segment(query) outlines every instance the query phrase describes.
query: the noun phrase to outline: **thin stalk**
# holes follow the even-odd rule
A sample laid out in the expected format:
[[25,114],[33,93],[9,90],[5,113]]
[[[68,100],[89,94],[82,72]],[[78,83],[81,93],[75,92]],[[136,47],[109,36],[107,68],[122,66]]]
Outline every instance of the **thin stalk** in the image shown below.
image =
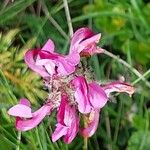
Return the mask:
[[17,140],[16,150],[20,150],[20,146],[21,136],[21,131],[18,131]]
[[[108,138],[111,140],[112,139],[111,136],[110,122],[108,112],[106,109],[104,113],[105,113],[105,115],[106,129]],[[108,143],[107,148],[108,146],[108,150],[112,150],[112,147],[111,143]],[[111,142],[112,142],[113,141],[111,141]]]
[[69,30],[70,37],[74,36],[73,35],[73,30],[72,21],[71,20],[70,13],[67,0],[63,0],[65,10],[67,22]]
[[138,71],[125,61],[117,56],[106,50],[104,50],[104,54],[105,54],[110,57],[114,59],[125,66],[132,71],[135,75],[139,77],[141,81],[142,80],[144,83],[145,81],[146,86],[150,88],[150,83],[144,78],[142,74],[138,72]]
[[134,81],[133,80],[132,85],[134,85],[138,83],[138,82],[142,80],[142,78],[144,78],[150,74],[150,69],[146,71],[142,76],[138,78]]
[[123,106],[122,100],[120,100],[119,105],[117,118],[116,123],[116,127],[115,125],[116,128],[115,129],[113,142],[115,143],[113,144],[116,144],[118,136],[120,123],[122,110]]
[[88,150],[88,138],[85,138],[84,136],[84,141],[83,150]]
[[61,27],[55,20],[51,15],[48,10],[44,2],[42,4],[42,9],[46,16],[53,25],[60,33],[66,40],[68,40],[68,36],[65,32]]

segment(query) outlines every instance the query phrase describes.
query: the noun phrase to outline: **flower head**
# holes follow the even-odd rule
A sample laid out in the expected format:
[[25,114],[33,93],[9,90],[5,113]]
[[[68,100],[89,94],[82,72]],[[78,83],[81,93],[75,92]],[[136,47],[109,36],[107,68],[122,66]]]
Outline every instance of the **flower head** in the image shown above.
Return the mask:
[[[37,126],[46,116],[51,114],[51,112],[56,110],[57,116],[57,120],[56,127],[52,135],[52,141],[54,142],[63,137],[65,143],[71,143],[79,131],[82,136],[87,137],[91,137],[95,133],[98,126],[100,115],[101,110],[107,103],[109,100],[111,92],[125,92],[131,95],[134,93],[134,88],[130,85],[126,83],[120,82],[113,82],[105,85],[101,85],[95,81],[94,77],[91,77],[91,72],[87,66],[81,65],[80,60],[80,56],[87,56],[92,55],[96,53],[102,53],[103,49],[95,45],[100,41],[101,34],[94,34],[90,29],[86,28],[81,28],[75,32],[73,36],[71,41],[70,50],[68,55],[62,55],[54,52],[55,47],[53,42],[49,39],[42,49],[37,49],[29,50],[25,55],[25,61],[31,69],[39,74],[44,78],[45,84],[49,91],[47,100],[43,106],[36,111],[32,113],[31,107],[29,101],[25,99],[21,99],[18,104],[9,109],[8,113],[16,118],[16,126],[17,130],[22,131],[26,131],[31,129]],[[80,127],[80,121],[84,118],[85,127]]]

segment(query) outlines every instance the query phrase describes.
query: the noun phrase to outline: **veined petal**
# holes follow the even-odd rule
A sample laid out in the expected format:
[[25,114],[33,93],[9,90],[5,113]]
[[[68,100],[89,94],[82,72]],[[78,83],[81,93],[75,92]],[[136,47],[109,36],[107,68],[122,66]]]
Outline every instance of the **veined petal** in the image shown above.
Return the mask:
[[25,62],[28,66],[28,67],[39,74],[43,77],[48,77],[49,75],[46,70],[43,66],[36,65],[36,62],[35,57],[37,57],[37,56],[40,51],[41,50],[34,49],[36,50],[31,50],[27,51],[24,58]]
[[50,114],[51,112],[51,108],[53,107],[49,105],[45,105],[43,106],[38,110],[36,112],[32,113],[32,118],[30,119],[25,120],[25,119],[18,117],[17,116],[16,122],[16,126],[17,130],[22,131],[26,131],[31,129],[35,127],[42,121],[45,116]]
[[100,85],[99,85],[95,82],[93,82],[88,85],[89,87],[90,102],[94,108],[100,109],[100,108],[104,107],[104,106],[107,102],[108,99],[106,93],[105,92]]
[[101,111],[97,110],[93,110],[93,112],[92,110],[89,117],[89,121],[87,123],[87,127],[86,128],[82,128],[81,127],[80,132],[83,137],[91,137],[96,131],[98,126],[99,120],[99,112]]
[[52,135],[52,141],[55,142],[56,141],[67,133],[67,129],[69,128],[59,123],[56,125],[56,128],[53,134]]
[[135,91],[134,87],[126,83],[124,83],[117,81],[119,82],[113,82],[108,84],[104,86],[103,87],[103,88],[105,91],[108,97],[110,94],[110,93],[115,92],[125,92],[129,94],[131,96],[134,92]]
[[80,29],[75,32],[71,41],[70,51],[69,54],[73,53],[77,52],[75,53],[80,53],[81,56],[88,56],[98,53],[102,53],[104,50],[101,48],[96,46],[96,45],[99,41],[101,37],[101,36],[100,32],[99,34],[94,34],[93,31],[92,31],[88,28],[82,28]]
[[54,52],[55,47],[53,41],[50,39],[48,39],[48,40],[42,48],[42,50],[50,52]]
[[68,144],[71,143],[76,136],[78,132],[79,128],[79,119],[76,115],[75,108],[70,109],[73,111],[70,112],[72,116],[71,123],[70,121],[71,124],[69,129],[68,127],[68,130],[65,136],[64,137],[64,142]]
[[71,83],[75,88],[75,94],[74,94],[76,102],[78,103],[78,108],[81,113],[89,113],[91,110],[91,106],[89,101],[88,90],[88,86],[86,81],[84,77],[80,76],[77,77],[71,81]]
[[88,28],[81,28],[77,30],[74,34],[71,41],[70,49],[69,54],[75,52],[76,54],[76,52],[80,53],[78,50],[79,43],[85,39],[90,37],[93,36],[93,32]]

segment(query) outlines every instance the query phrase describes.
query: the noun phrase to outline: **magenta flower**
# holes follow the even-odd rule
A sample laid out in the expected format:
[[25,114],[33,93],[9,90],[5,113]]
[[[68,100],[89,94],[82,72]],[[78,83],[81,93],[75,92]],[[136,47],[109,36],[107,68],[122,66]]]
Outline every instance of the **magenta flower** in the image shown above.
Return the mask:
[[75,99],[78,104],[78,110],[82,113],[84,114],[89,113],[94,109],[99,109],[103,107],[107,102],[107,95],[106,95],[104,90],[95,82],[93,82],[89,84],[88,84],[86,80],[83,76],[79,76],[72,80],[72,84],[75,88]]
[[77,116],[75,106],[70,106],[68,97],[65,95],[63,95],[62,98],[61,102],[57,115],[57,121],[56,128],[53,134],[52,135],[52,140],[53,142],[57,141],[60,137],[64,136],[64,142],[69,144],[69,143],[73,142],[72,141],[75,137],[79,129],[79,118]]
[[79,63],[80,59],[79,55],[78,53],[74,53],[65,56],[54,52],[54,43],[49,39],[45,45],[44,45],[42,49],[37,49],[29,50],[25,55],[25,61],[28,66],[34,71],[41,75],[43,78],[51,76],[50,77],[54,75],[63,76],[68,75],[74,72],[75,70],[75,66]]
[[[87,137],[91,137],[95,133],[99,123],[100,112],[102,108],[106,105],[112,92],[125,92],[131,95],[134,93],[134,88],[130,85],[126,83],[118,82],[113,82],[105,85],[101,85],[94,80],[93,75],[91,79],[91,73],[88,67],[79,65],[80,61],[80,56],[88,56],[92,55],[96,53],[102,53],[103,49],[95,45],[100,41],[101,34],[94,34],[90,29],[86,28],[81,28],[75,32],[72,38],[68,55],[62,55],[54,52],[54,43],[49,39],[42,49],[37,49],[29,50],[25,55],[25,61],[31,69],[39,74],[44,78],[45,84],[49,90],[48,96],[47,100],[43,106],[36,111],[32,112],[29,101],[25,99],[21,99],[19,104],[16,105],[9,109],[8,113],[16,118],[16,126],[17,130],[22,131],[26,131],[31,129],[39,125],[42,120],[54,110],[56,110],[57,116],[57,122],[56,127],[52,135],[52,141],[54,142],[63,137],[65,143],[70,144],[76,136],[79,130],[82,136]],[[84,118],[85,127],[79,126],[79,121]]]
[[30,106],[30,102],[26,99],[20,99],[20,100],[19,104],[16,105],[9,109],[8,114],[16,117],[16,129],[20,131],[25,131],[30,130],[35,127],[43,120],[46,115],[50,115],[52,107],[53,106],[49,103],[48,103],[43,106],[38,110],[32,113],[31,110]]
[[95,45],[99,42],[101,35],[102,34],[96,34],[96,35],[88,28],[81,28],[75,32],[72,38],[70,47],[69,54],[65,56],[54,52],[55,47],[53,42],[50,38],[43,47],[42,49],[37,49],[29,50],[25,55],[25,61],[29,68],[41,75],[43,78],[51,76],[50,77],[54,75],[63,76],[71,74],[75,71],[77,65],[79,64],[80,60],[80,55],[84,56],[88,55],[92,55],[98,53],[102,53],[103,51],[103,49],[99,47],[98,47]]
[[77,30],[74,34],[71,41],[70,49],[69,53],[71,54],[74,53],[78,52],[76,53],[81,53],[81,55],[85,56],[92,55],[98,53],[102,53],[103,51],[103,49],[99,47],[96,46],[96,45],[99,41],[101,37],[101,36],[100,32],[99,34],[94,34],[93,31],[92,31],[88,28],[81,28]]
[[88,137],[92,136],[95,132],[97,128],[99,120],[99,113],[102,107],[104,107],[108,100],[111,92],[125,92],[131,95],[134,93],[134,88],[128,84],[120,82],[113,82],[104,86],[100,86],[97,82],[87,83],[86,79],[82,76],[79,76],[72,80],[72,84],[75,88],[75,99],[78,105],[78,109],[80,113],[85,114],[89,114],[89,116],[87,122],[87,127],[80,130],[82,135],[86,137]]

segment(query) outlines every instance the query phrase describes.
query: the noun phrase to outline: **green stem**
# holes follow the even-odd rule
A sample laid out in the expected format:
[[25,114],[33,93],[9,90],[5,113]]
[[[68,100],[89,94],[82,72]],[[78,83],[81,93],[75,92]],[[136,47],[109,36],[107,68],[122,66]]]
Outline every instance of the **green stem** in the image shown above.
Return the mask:
[[68,26],[69,30],[70,37],[74,36],[73,35],[73,28],[71,19],[69,9],[67,0],[63,0],[65,10],[67,21]]
[[135,75],[139,77],[141,81],[142,80],[144,83],[145,81],[146,86],[150,88],[150,83],[144,78],[142,74],[138,72],[139,71],[134,68],[129,64],[125,61],[117,56],[106,50],[104,50],[104,54],[105,54],[110,57],[116,60],[120,63],[122,64],[132,71]]
[[20,150],[20,146],[21,136],[21,131],[18,131],[17,142],[16,150]]
[[147,71],[140,77],[134,81],[133,80],[132,85],[134,85],[138,83],[138,82],[142,80],[142,78],[144,78],[148,75],[150,74],[150,69]]

